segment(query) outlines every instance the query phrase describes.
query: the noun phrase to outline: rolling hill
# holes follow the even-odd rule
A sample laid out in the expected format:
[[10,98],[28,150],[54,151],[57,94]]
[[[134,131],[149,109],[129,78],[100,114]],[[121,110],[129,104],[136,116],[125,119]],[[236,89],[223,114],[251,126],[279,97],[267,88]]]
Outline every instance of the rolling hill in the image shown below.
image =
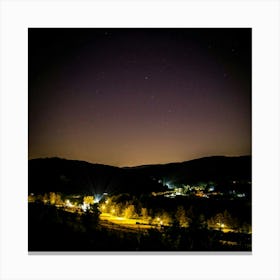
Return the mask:
[[251,156],[231,157],[216,156],[214,157],[207,157],[179,163],[172,163],[156,165],[148,165],[133,167],[126,167],[122,168],[98,164],[94,164],[83,161],[69,160],[58,158],[31,159],[28,163],[28,189],[29,193],[59,192],[66,193],[78,193],[87,194],[108,192],[113,193],[125,192],[139,194],[165,190],[167,187],[162,185],[170,182],[174,185],[187,184],[195,184],[201,182],[205,182],[212,181],[220,183],[225,183],[234,180],[242,180],[251,181]]

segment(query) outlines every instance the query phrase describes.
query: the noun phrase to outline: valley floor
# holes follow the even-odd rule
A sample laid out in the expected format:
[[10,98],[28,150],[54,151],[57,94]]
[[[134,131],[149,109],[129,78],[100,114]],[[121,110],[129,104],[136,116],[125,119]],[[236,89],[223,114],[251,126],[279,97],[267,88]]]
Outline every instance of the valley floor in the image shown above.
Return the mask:
[[68,212],[52,206],[34,203],[29,203],[28,245],[29,251],[148,251],[217,251],[251,251],[251,234],[245,234],[230,232],[226,233],[218,230],[188,228],[166,227],[145,224],[146,221],[141,219],[128,219],[107,214],[101,214],[100,219],[96,220],[92,215]]

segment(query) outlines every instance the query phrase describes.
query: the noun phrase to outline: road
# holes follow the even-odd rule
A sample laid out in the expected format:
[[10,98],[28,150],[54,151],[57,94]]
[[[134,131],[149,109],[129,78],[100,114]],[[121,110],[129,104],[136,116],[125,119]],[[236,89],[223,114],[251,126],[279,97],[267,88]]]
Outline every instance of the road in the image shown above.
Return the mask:
[[[151,228],[155,228],[155,226],[153,225],[148,225],[146,220],[140,219],[130,219],[128,218],[115,216],[107,213],[102,213],[101,215],[100,213],[100,218],[101,222],[104,221],[106,221],[116,225],[117,225],[118,230],[121,227],[135,231],[136,230],[146,230]],[[117,228],[115,227],[112,225],[113,228]],[[103,225],[106,225],[104,222]]]
[[[160,229],[160,226],[155,224],[152,225],[148,224],[148,221],[143,219],[130,219],[128,218],[115,216],[111,214],[107,213],[101,213],[99,217],[100,217],[101,226],[102,225],[108,228],[112,229],[128,231],[137,231],[141,230],[144,231],[149,229],[154,228]],[[80,207],[64,207],[60,205],[54,205],[58,208],[62,208],[65,211],[73,213],[79,213],[79,214],[83,213]],[[228,228],[226,228],[212,227],[213,230],[221,231],[225,233],[232,232],[236,232],[235,230]]]

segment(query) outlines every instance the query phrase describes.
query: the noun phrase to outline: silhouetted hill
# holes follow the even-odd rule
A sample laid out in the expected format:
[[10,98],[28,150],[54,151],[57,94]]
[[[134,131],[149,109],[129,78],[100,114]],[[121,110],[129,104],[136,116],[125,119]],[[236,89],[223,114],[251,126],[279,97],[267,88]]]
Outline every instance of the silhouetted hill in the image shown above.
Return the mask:
[[109,192],[107,193],[124,192],[137,193],[163,190],[162,186],[144,174],[140,174],[136,171],[132,171],[116,167],[98,164],[93,164],[83,161],[69,160],[57,158],[47,158],[43,159],[35,159],[29,160],[29,192],[37,193],[52,192],[50,191],[68,193],[89,193],[87,194]]
[[224,183],[233,180],[251,180],[251,156],[233,157],[224,157],[218,156],[204,158],[178,163],[173,163],[158,165],[149,165],[134,167],[121,168],[98,164],[92,164],[88,162],[55,158],[35,159],[29,160],[29,192],[38,193],[51,192],[49,191],[68,193],[101,193],[105,192],[112,193],[124,192],[135,193],[144,193],[164,190],[162,183],[157,183],[160,180],[165,183],[170,182],[174,185],[185,184],[195,184],[195,183],[212,181]]
[[166,182],[170,181],[175,184],[193,184],[201,182],[213,181],[218,182],[227,182],[233,180],[238,180],[251,181],[251,156],[230,157],[220,156],[212,156],[179,163],[171,163],[160,165],[149,165],[134,167],[131,168],[139,171],[139,173],[151,175],[162,179]]

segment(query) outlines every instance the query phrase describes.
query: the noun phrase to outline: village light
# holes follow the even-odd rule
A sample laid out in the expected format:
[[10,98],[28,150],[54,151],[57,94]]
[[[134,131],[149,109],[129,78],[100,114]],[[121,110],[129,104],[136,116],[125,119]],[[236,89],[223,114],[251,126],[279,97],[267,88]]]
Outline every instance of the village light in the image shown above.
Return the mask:
[[94,196],[94,203],[99,203],[103,196],[104,195],[97,194],[92,195]]
[[86,212],[87,208],[87,207],[84,203],[81,207],[84,212]]
[[66,206],[69,207],[73,207],[73,205],[68,198],[65,202]]

